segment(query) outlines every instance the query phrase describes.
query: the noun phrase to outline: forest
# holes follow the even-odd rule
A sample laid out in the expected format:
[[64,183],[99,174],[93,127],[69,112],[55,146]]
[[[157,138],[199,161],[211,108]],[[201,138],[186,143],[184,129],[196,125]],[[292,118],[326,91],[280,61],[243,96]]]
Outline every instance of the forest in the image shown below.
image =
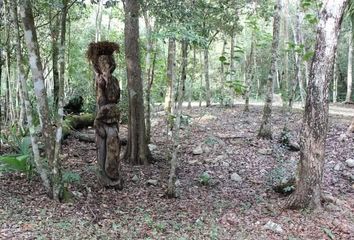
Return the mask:
[[353,77],[354,0],[67,0],[0,0],[0,239],[284,239],[289,240],[354,239],[354,108]]

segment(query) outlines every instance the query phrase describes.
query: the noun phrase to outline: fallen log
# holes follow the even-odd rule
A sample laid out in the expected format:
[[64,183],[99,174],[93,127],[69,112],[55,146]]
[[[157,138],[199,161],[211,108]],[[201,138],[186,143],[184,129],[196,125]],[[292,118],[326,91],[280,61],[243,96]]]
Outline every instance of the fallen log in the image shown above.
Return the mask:
[[[91,133],[83,133],[78,131],[73,130],[70,134],[74,137],[78,139],[80,141],[92,143],[95,143],[95,134]],[[120,137],[120,144],[124,146],[127,145],[127,139],[125,138]]]
[[84,113],[86,114],[78,115],[67,115],[65,118],[63,125],[63,139],[67,138],[67,136],[71,134],[73,129],[74,130],[85,128],[91,126],[93,126],[95,117],[95,115],[90,113]]

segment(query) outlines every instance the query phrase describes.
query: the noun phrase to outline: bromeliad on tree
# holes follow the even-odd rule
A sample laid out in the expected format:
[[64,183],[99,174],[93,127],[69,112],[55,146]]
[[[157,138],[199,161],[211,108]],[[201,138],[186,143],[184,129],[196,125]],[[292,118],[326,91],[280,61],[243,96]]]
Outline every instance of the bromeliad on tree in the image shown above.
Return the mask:
[[120,90],[118,81],[112,74],[116,67],[113,55],[114,52],[119,50],[118,44],[111,42],[99,42],[90,44],[87,52],[87,56],[94,68],[95,73],[97,114],[94,123],[96,130],[97,159],[99,167],[100,180],[103,186],[110,187],[114,187],[118,189],[122,189],[123,183],[121,172],[120,155],[120,143],[118,134],[119,130],[119,109],[117,105],[120,97]]

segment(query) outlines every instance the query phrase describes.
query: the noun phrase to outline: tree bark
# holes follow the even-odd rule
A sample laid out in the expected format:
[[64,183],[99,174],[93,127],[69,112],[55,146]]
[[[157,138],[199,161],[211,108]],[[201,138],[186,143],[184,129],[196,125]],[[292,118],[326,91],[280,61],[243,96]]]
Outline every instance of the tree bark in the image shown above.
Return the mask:
[[235,43],[235,37],[233,32],[231,35],[230,54],[230,63],[229,76],[230,76],[229,80],[232,82],[234,80],[235,68],[235,63],[234,59],[235,59],[234,53]]
[[[287,107],[287,100],[289,108],[291,108],[293,100],[294,95],[292,93],[293,86],[295,81],[289,81],[289,55],[288,51],[285,51],[284,58],[283,63],[284,61],[284,74],[282,78],[282,84],[281,82],[282,87],[282,91],[283,107],[286,111]],[[288,21],[289,13],[289,0],[284,0],[284,10],[283,14],[284,24],[284,37],[283,42],[285,48],[286,45],[289,41],[289,19]]]
[[171,198],[177,196],[175,183],[176,179],[176,169],[178,165],[178,159],[179,141],[180,123],[182,111],[183,98],[184,92],[184,85],[186,78],[186,73],[188,54],[188,43],[185,39],[182,42],[182,68],[181,79],[178,85],[177,98],[178,103],[177,108],[174,112],[175,112],[175,121],[172,134],[173,146],[173,151],[172,155],[170,172],[169,179],[168,183],[167,196]]
[[25,107],[24,108],[25,111],[30,135],[34,161],[37,171],[39,174],[46,190],[49,192],[51,191],[50,181],[47,169],[46,170],[44,166],[39,152],[38,141],[33,123],[30,100],[29,98],[28,91],[23,65],[23,61],[21,43],[19,22],[17,10],[17,1],[12,2],[12,14],[14,22],[14,26],[16,33],[16,43],[15,47],[16,51],[17,66],[18,74],[19,81],[21,85],[21,92]]
[[156,51],[154,51],[154,43],[152,37],[152,31],[153,31],[149,17],[146,10],[144,10],[143,13],[147,35],[147,45],[145,65],[146,69],[145,76],[145,112],[146,134],[146,139],[147,143],[150,143],[151,139],[151,90],[153,82],[154,76],[153,77],[156,58]]
[[55,145],[54,154],[52,174],[53,190],[53,195],[57,198],[61,195],[60,191],[62,191],[62,177],[60,168],[59,155],[60,151],[63,132],[63,120],[64,112],[63,108],[64,92],[65,56],[66,27],[67,11],[68,0],[62,0],[61,26],[60,33],[60,43],[58,63],[59,63],[59,71],[58,82],[59,86],[57,99],[57,103],[56,108],[57,112],[56,127],[57,125],[56,132]]
[[204,50],[204,76],[205,80],[206,94],[206,107],[209,107],[211,104],[211,92],[210,88],[209,73],[209,50],[210,49],[206,48]]
[[[225,103],[224,99],[225,97],[224,89],[225,83],[225,67],[225,63],[224,61],[220,61],[220,74],[221,72],[220,81],[220,89],[221,101],[221,105],[224,105]],[[224,35],[223,40],[223,44],[221,56],[224,57],[225,57],[225,51],[227,43],[227,42]]]
[[303,208],[308,207],[312,209],[317,209],[321,207],[321,190],[325,152],[325,143],[328,127],[328,110],[329,84],[333,76],[333,67],[340,28],[344,11],[346,7],[348,0],[339,0],[335,1],[326,1],[326,2],[320,14],[320,20],[317,29],[317,37],[315,50],[315,54],[312,60],[309,79],[308,92],[306,99],[306,103],[303,120],[303,126],[300,144],[300,160],[298,166],[298,178],[296,184],[296,190],[289,198],[287,205],[291,208]]
[[4,8],[5,12],[4,16],[5,24],[5,37],[6,41],[5,42],[5,49],[6,49],[5,53],[5,57],[6,61],[5,61],[6,83],[6,87],[5,102],[6,110],[5,108],[6,115],[5,122],[9,122],[13,123],[15,116],[14,110],[12,93],[11,78],[11,35],[10,27],[11,29],[9,17],[10,13],[10,9],[8,1],[4,0]]
[[103,3],[103,0],[99,0],[96,15],[96,19],[95,23],[96,27],[95,40],[96,42],[101,41],[101,36],[102,20]]
[[333,94],[333,103],[337,103],[338,89],[338,76],[337,72],[338,70],[338,65],[337,60],[338,62],[338,52],[336,52],[335,61],[334,59],[334,64],[333,81],[333,90],[332,88]]
[[257,137],[268,139],[272,139],[272,133],[271,118],[272,112],[273,90],[273,86],[276,79],[277,69],[277,63],[279,52],[278,54],[279,48],[279,40],[280,20],[281,4],[281,0],[277,0],[274,13],[273,26],[273,36],[272,49],[271,66],[267,82],[267,90],[265,99],[265,103],[263,111],[262,123]]
[[169,39],[168,48],[167,71],[167,86],[165,100],[165,110],[168,116],[169,115],[171,114],[171,107],[174,106],[173,90],[175,81],[175,69],[176,49],[176,44],[175,39],[171,38]]
[[[54,136],[50,119],[47,95],[44,83],[43,69],[40,56],[36,30],[35,28],[31,2],[30,0],[20,1],[20,13],[22,20],[25,40],[29,56],[29,62],[32,73],[32,76],[34,84],[34,91],[36,96],[39,115],[41,122],[41,128],[43,137],[43,141],[45,145],[45,155],[51,170],[59,168],[52,165],[58,162],[54,160],[54,148],[55,146],[53,136]],[[53,184],[52,175],[49,177],[44,168],[43,164],[38,162],[38,169],[49,196],[57,200],[61,200],[63,196],[62,184]],[[61,173],[59,172],[51,173],[56,175]],[[33,151],[37,151],[34,148]],[[29,113],[27,115],[31,116]]]
[[146,139],[146,134],[144,116],[143,85],[142,83],[139,50],[139,0],[126,0],[124,8],[125,12],[125,27],[124,31],[125,35],[125,55],[127,67],[128,89],[129,106],[128,123],[128,143],[125,158],[132,164],[147,164],[150,157],[150,153],[148,147]]
[[348,103],[352,102],[351,101],[352,89],[352,77],[353,59],[353,37],[352,32],[349,37],[349,42],[348,57],[348,61],[347,78],[347,89],[345,102]]
[[192,75],[190,79],[190,84],[188,94],[188,109],[191,109],[192,105],[193,95],[194,91],[193,90],[193,84],[195,80],[196,76],[196,71],[197,66],[196,61],[196,50],[194,46],[193,48],[193,64]]
[[54,109],[58,109],[59,95],[59,78],[58,61],[59,57],[58,38],[60,20],[58,16],[52,16],[52,9],[50,9],[50,12],[49,17],[51,18],[50,22],[50,26],[52,45],[52,65],[53,85],[54,85],[53,90],[53,99]]
[[251,44],[251,48],[250,53],[247,60],[246,65],[246,78],[245,83],[246,87],[244,95],[245,101],[244,112],[249,112],[249,100],[250,96],[251,86],[254,76],[254,58],[255,42],[255,38],[253,30],[252,31]]

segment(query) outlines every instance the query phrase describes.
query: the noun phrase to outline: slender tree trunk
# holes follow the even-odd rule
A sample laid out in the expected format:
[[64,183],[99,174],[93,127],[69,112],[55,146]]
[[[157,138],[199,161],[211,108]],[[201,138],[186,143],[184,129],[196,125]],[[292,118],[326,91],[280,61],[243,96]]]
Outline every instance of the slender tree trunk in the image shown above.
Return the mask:
[[177,196],[175,183],[176,179],[176,169],[178,165],[178,158],[177,153],[178,155],[179,146],[180,140],[179,142],[180,123],[182,111],[183,98],[184,92],[184,85],[186,78],[186,73],[188,54],[188,44],[186,40],[182,40],[182,68],[181,79],[178,85],[177,97],[178,97],[177,101],[178,101],[177,109],[175,110],[176,116],[173,130],[172,134],[173,146],[173,151],[172,155],[170,172],[169,179],[168,183],[167,196],[172,198]]
[[[41,126],[43,137],[43,141],[45,145],[45,155],[48,162],[49,167],[53,169],[54,157],[54,143],[52,127],[51,125],[49,111],[47,95],[45,87],[44,82],[43,70],[39,50],[39,48],[32,10],[31,1],[29,0],[21,1],[20,10],[24,31],[25,42],[26,42],[29,58],[30,67],[32,72],[32,76],[34,84],[34,91],[36,96],[39,114],[41,121]],[[52,185],[52,179],[48,180],[47,173],[44,171],[39,173],[40,174],[49,196],[57,200],[60,200],[62,196],[62,192],[61,192],[56,189],[53,192]],[[41,167],[37,171],[42,171]],[[58,191],[60,193],[57,195]]]
[[[295,66],[295,78],[293,82],[292,80],[289,89],[289,110],[291,110],[293,106],[293,102],[295,97],[296,89],[296,88],[299,83],[300,94],[302,102],[304,102],[304,90],[302,76],[302,71],[301,60],[298,52],[294,50]],[[296,46],[298,46],[303,43],[301,43],[300,31],[300,25],[299,16],[297,13],[296,18],[295,28],[293,24],[292,25],[292,30],[294,37],[294,42]],[[300,9],[297,10],[300,11]]]
[[[293,80],[290,84],[289,77],[289,55],[288,51],[285,51],[284,58],[283,63],[284,61],[284,74],[282,78],[282,84],[281,82],[282,87],[282,91],[281,91],[283,102],[283,107],[285,111],[287,108],[287,101],[289,102],[288,106],[292,105],[292,101],[294,100],[290,97],[293,97],[292,92],[293,85],[294,81]],[[288,18],[289,14],[289,0],[284,0],[283,5],[284,3],[283,21],[284,19],[284,37],[283,42],[284,48],[286,45],[289,41],[289,22]]]
[[171,114],[171,108],[174,104],[173,91],[175,80],[175,69],[176,49],[176,43],[174,38],[169,38],[168,49],[167,70],[167,86],[165,98],[165,110],[168,116],[169,115]]
[[[203,74],[201,70],[200,77],[200,84],[199,99],[199,107],[203,106],[202,105],[203,97]],[[199,60],[201,64],[202,61],[202,49],[199,53]]]
[[196,71],[197,66],[196,61],[196,50],[194,46],[193,48],[193,64],[192,75],[190,80],[190,84],[188,94],[188,108],[189,110],[192,106],[193,92],[193,82],[195,81],[196,75]]
[[230,48],[230,63],[229,76],[230,76],[229,80],[232,81],[234,80],[235,68],[235,63],[234,58],[235,60],[234,54],[235,42],[235,38],[234,34],[231,34],[231,38],[230,41],[231,39],[230,43],[231,41]]
[[338,68],[337,70],[338,62],[337,64],[338,58],[338,50],[336,53],[334,65],[333,76],[333,103],[337,103],[338,89],[338,73],[337,75]]
[[204,75],[205,79],[206,95],[206,105],[208,108],[211,104],[211,92],[210,88],[209,73],[209,50],[210,49],[206,48],[204,50]]
[[271,117],[272,113],[273,89],[273,84],[276,78],[277,68],[276,70],[278,56],[279,46],[279,38],[280,22],[281,0],[277,0],[274,13],[273,28],[272,56],[271,59],[271,67],[268,78],[267,83],[267,89],[264,108],[263,110],[263,114],[261,126],[257,137],[263,138],[270,139],[272,138]]
[[[295,52],[296,70],[296,79],[299,85],[299,88],[302,105],[303,106],[305,105],[306,91],[305,92],[303,73],[302,65],[300,60],[301,60],[300,56],[298,52]],[[293,29],[294,37],[294,42],[295,40],[297,45],[303,45],[303,39],[301,29],[302,26],[300,18],[301,11],[300,7],[300,3],[298,0],[296,3],[296,11],[295,29]]]
[[128,89],[129,106],[128,123],[128,142],[125,156],[131,164],[147,164],[150,157],[150,153],[147,145],[144,115],[143,87],[141,75],[140,57],[139,48],[139,0],[127,0],[125,3],[125,27],[124,31],[125,35],[125,54],[127,67]]
[[9,121],[12,123],[14,119],[13,102],[12,96],[11,77],[11,45],[10,38],[11,40],[10,31],[10,19],[9,21],[10,9],[9,4],[7,0],[5,0],[4,2],[4,6],[5,14],[4,12],[5,32],[5,40],[6,38],[5,47],[6,51],[5,52],[5,57],[6,61],[5,61],[6,83],[6,92],[5,97],[6,115],[5,122]]
[[66,35],[66,28],[68,0],[62,0],[62,6],[61,21],[60,40],[59,57],[58,61],[59,65],[59,76],[58,81],[59,79],[58,99],[57,112],[58,113],[56,123],[57,128],[56,131],[56,137],[54,154],[52,174],[53,184],[53,192],[54,198],[60,198],[61,192],[63,187],[62,182],[62,177],[60,167],[59,156],[61,145],[62,136],[63,120],[64,113],[63,109],[65,77],[65,53],[66,45],[65,47]]
[[352,77],[353,59],[353,36],[354,35],[350,34],[349,39],[349,44],[348,57],[348,61],[347,78],[347,87],[346,98],[345,102],[349,103],[351,102],[352,88]]
[[[225,104],[224,97],[225,99],[224,85],[225,87],[225,66],[225,61],[223,60],[221,61],[220,62],[220,74],[221,72],[220,81],[220,90],[221,100],[220,104],[223,105]],[[221,55],[223,57],[225,57],[225,51],[227,43],[225,36],[223,36],[223,45]]]
[[96,28],[95,41],[97,42],[101,41],[101,36],[102,20],[103,3],[103,0],[99,0],[98,6],[96,14],[96,20],[95,25],[96,23]]
[[246,66],[246,70],[247,74],[246,75],[246,79],[245,83],[246,87],[244,95],[245,101],[244,112],[249,112],[249,102],[251,87],[252,81],[254,77],[254,56],[255,42],[255,38],[253,30],[252,31],[251,44],[251,48],[250,53],[247,60]]
[[145,77],[145,113],[146,135],[146,139],[147,143],[150,143],[151,139],[151,90],[153,82],[153,75],[154,67],[156,59],[156,50],[153,54],[153,45],[154,45],[152,37],[152,28],[149,17],[146,11],[144,9],[143,14],[145,23],[145,27],[147,32],[147,46],[145,64],[146,68]]
[[59,20],[60,20],[58,16],[52,16],[52,10],[53,12],[52,8],[49,15],[51,19],[50,22],[50,26],[52,45],[52,64],[53,84],[54,85],[53,92],[53,99],[54,109],[58,109],[59,95],[59,75],[58,64],[59,54],[58,39],[59,27],[60,23]]
[[320,19],[317,30],[317,36],[315,52],[311,65],[309,82],[303,121],[303,126],[300,144],[300,160],[298,166],[298,176],[296,184],[296,190],[290,197],[288,203],[288,207],[293,208],[301,208],[308,207],[312,209],[317,209],[321,207],[321,190],[325,152],[325,143],[328,127],[328,110],[329,84],[333,76],[333,67],[340,28],[344,11],[349,0],[338,0],[336,1],[327,1],[324,6],[320,14]]

